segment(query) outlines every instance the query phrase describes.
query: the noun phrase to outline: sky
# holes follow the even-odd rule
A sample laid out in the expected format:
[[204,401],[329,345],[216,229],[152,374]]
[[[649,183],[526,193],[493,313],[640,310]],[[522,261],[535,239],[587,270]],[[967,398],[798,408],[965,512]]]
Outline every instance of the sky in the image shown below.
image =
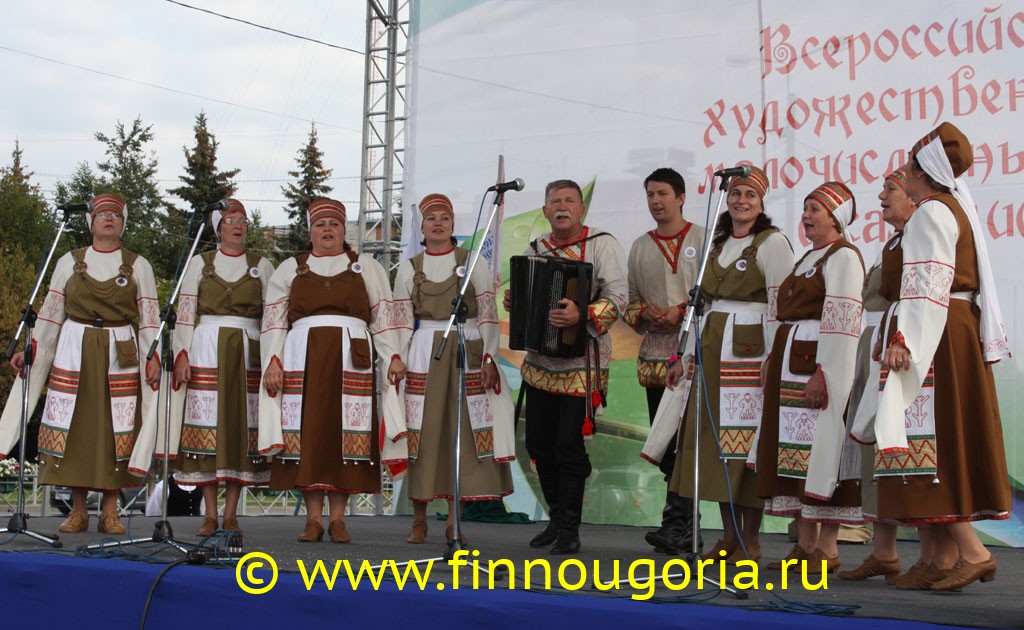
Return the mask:
[[92,168],[104,158],[104,145],[93,138],[97,131],[112,135],[118,120],[128,126],[139,116],[156,137],[149,145],[159,163],[159,185],[165,198],[184,208],[183,201],[166,193],[184,172],[184,147],[193,148],[195,116],[205,110],[209,128],[219,142],[218,166],[222,171],[239,167],[237,196],[250,211],[259,210],[266,224],[287,224],[281,186],[293,181],[288,174],[315,121],[326,166],[333,169],[331,194],[353,209],[358,207],[363,96],[366,5],[363,0],[183,0],[185,4],[357,51],[353,52],[288,36],[161,0],[6,0],[0,27],[0,73],[3,77],[4,97],[0,101],[0,164],[8,166],[17,140],[23,152],[23,163],[51,202],[57,180],[69,180],[77,165],[85,160]]

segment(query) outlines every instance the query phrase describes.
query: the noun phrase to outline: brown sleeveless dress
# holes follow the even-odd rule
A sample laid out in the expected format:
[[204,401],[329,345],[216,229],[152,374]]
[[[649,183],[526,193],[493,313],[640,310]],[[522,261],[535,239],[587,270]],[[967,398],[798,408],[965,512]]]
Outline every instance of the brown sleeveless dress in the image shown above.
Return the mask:
[[[716,247],[712,252],[700,289],[709,304],[714,300],[728,300],[768,304],[767,280],[756,259],[758,249],[766,239],[778,230],[772,228],[758,233],[737,259],[724,268],[717,259],[722,247]],[[724,503],[731,501],[741,506],[757,508],[763,507],[764,501],[757,496],[755,474],[739,459],[728,460],[728,484],[722,465],[715,435],[710,434],[706,408],[701,415],[700,474],[700,499]],[[719,419],[721,354],[730,313],[712,312],[707,316],[701,337],[707,397],[700,395],[710,409],[716,432],[721,428]],[[696,396],[692,395],[688,399],[682,447],[678,452],[669,488],[680,496],[692,498],[695,449],[695,433],[692,418],[696,417]],[[764,331],[762,327],[760,339],[762,349],[764,344]]]
[[[778,461],[780,394],[782,366],[792,324],[784,323],[802,320],[820,320],[826,297],[824,266],[830,257],[842,248],[857,249],[843,239],[838,239],[814,265],[817,270],[809,279],[806,273],[792,274],[780,284],[778,302],[778,318],[780,325],[776,333],[768,365],[764,390],[764,410],[757,453],[757,494],[763,498],[780,497],[799,497],[802,504],[813,506],[857,507],[861,505],[859,480],[840,481],[830,500],[824,501],[804,496],[804,479],[777,475]],[[794,270],[800,266],[799,260],[794,266]],[[847,401],[837,401],[845,407]],[[830,400],[829,405],[838,403]]]
[[[1000,415],[991,366],[984,362],[979,339],[980,311],[972,301],[949,299],[946,325],[933,358],[937,460],[937,475],[878,476],[878,518],[912,524],[968,521],[997,517],[1012,509]],[[944,194],[930,198],[946,205],[957,221],[959,236],[955,249],[955,269],[951,292],[975,292],[980,287],[973,233],[968,218],[954,197]],[[882,295],[895,302],[900,296],[903,259],[902,245],[891,252],[883,263]],[[888,324],[891,331],[898,330],[898,320]]]
[[[371,441],[371,462],[343,463],[342,444],[342,411],[343,352],[351,352],[351,348],[344,347],[342,328],[326,326],[309,329],[305,371],[301,431],[301,458],[296,462],[275,458],[272,465],[270,487],[274,490],[324,490],[351,493],[379,493],[381,482],[378,422],[373,422]],[[289,322],[293,323],[305,317],[320,315],[342,315],[371,322],[369,297],[362,275],[349,269],[330,277],[321,276],[311,271],[306,264],[309,254],[303,254],[297,258],[299,266],[291,288],[289,303]],[[348,255],[352,263],[358,259],[357,255],[350,251]],[[376,400],[374,396],[373,418],[377,417]]]
[[[185,473],[208,473],[214,476],[207,483],[229,482],[248,483],[233,473],[259,473],[269,470],[264,458],[258,455],[255,429],[250,431],[247,424],[247,392],[248,382],[247,365],[252,365],[259,375],[259,340],[250,340],[249,356],[244,355],[244,329],[223,327],[218,330],[218,379],[216,449],[216,455],[187,453],[188,445],[183,440],[181,447],[180,470]],[[204,266],[197,293],[197,319],[204,315],[233,316],[260,320],[262,316],[263,297],[263,282],[269,280],[245,274],[231,283],[218,276],[214,263],[217,250],[202,253]],[[250,269],[257,268],[261,257],[246,251],[246,264]],[[258,388],[258,380],[252,384]]]
[[[409,497],[414,500],[428,501],[437,498],[454,498],[453,469],[454,456],[452,431],[456,413],[455,402],[458,398],[460,375],[456,360],[457,339],[451,335],[440,361],[431,360],[426,382],[423,421],[419,437],[418,457],[409,463]],[[467,404],[463,401],[460,441],[460,495],[464,501],[497,499],[513,492],[510,464],[495,462],[493,457],[478,459]],[[415,281],[411,296],[416,320],[446,320],[450,316],[452,300],[457,296],[461,280],[454,272],[444,282]],[[470,369],[480,370],[483,351],[482,339],[466,340],[467,363]],[[475,318],[477,314],[476,294],[471,282],[467,287],[465,300],[468,308],[467,318]],[[422,271],[424,253],[409,260],[419,278]],[[456,265],[465,265],[469,254],[465,249],[455,248]],[[431,356],[436,350],[443,331],[433,331]],[[432,334],[426,331],[417,331],[414,335]]]
[[[129,485],[138,485],[139,480],[128,473],[128,460],[117,461],[110,403],[108,378],[111,337],[109,330],[89,326],[83,333],[81,353],[81,370],[74,411],[63,458],[40,455],[39,479],[41,483],[102,490],[116,490]],[[122,249],[121,275],[100,282],[89,276],[84,258],[86,247],[71,252],[76,263],[74,272],[65,285],[65,311],[67,316],[80,321],[135,322],[138,318],[137,301],[137,286],[132,274],[132,266],[138,255]],[[141,390],[135,418],[135,436],[141,427]],[[140,387],[148,385],[140,381]]]

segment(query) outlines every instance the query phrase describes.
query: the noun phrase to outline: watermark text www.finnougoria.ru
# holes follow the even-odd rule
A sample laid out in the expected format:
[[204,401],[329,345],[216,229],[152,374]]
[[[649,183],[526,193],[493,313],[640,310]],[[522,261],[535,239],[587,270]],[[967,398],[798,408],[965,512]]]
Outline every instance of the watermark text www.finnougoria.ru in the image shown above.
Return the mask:
[[[435,560],[422,563],[386,561],[375,566],[365,559],[355,566],[348,560],[306,562],[297,559],[295,569],[301,577],[306,590],[321,589],[357,590],[361,588],[379,589],[384,582],[394,583],[400,591],[408,587],[423,590],[496,589],[515,590],[517,582],[521,589],[547,589],[556,588],[574,591],[592,587],[598,591],[631,590],[633,600],[649,600],[659,585],[671,591],[716,587],[707,580],[717,582],[719,588],[731,587],[738,590],[767,590],[801,588],[811,591],[828,589],[825,563],[820,567],[811,567],[806,561],[786,560],[776,582],[761,580],[758,564],[751,561],[741,561],[732,566],[721,560],[700,560],[694,569],[683,559],[670,559],[658,570],[655,560],[640,559],[629,562],[593,560],[590,565],[578,559],[566,559],[555,567],[546,559],[516,561],[505,559],[480,561],[478,551],[459,550],[446,564],[451,570],[451,581],[429,582]],[[267,593],[277,585],[279,568],[272,556],[261,552],[252,552],[242,557],[236,567],[236,582],[243,591],[256,595]],[[496,572],[503,572],[507,579],[495,579]],[[726,570],[735,566],[736,572],[729,576]]]

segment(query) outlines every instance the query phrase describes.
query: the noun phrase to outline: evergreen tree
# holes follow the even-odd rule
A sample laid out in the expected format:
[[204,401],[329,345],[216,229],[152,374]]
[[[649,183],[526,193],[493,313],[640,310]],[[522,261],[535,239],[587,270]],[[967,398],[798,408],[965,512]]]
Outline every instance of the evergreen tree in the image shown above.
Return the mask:
[[[98,191],[103,184],[91,168],[88,163],[83,161],[78,166],[67,183],[58,179],[55,186],[55,203],[59,205],[89,201]],[[72,216],[66,227],[65,235],[58,247],[57,254],[61,255],[73,249],[88,246],[93,241],[86,219],[82,216]]]
[[[234,195],[237,187],[232,180],[239,173],[239,169],[219,171],[217,165],[217,151],[219,144],[213,134],[208,131],[206,114],[201,111],[197,116],[194,128],[195,136],[195,147],[190,151],[187,147],[183,147],[186,160],[185,175],[179,176],[182,185],[167,192],[184,200],[190,209],[201,208],[209,204]],[[216,236],[208,229],[197,251],[204,251],[215,246]]]
[[287,256],[279,256],[275,249],[272,228],[265,225],[262,219],[262,213],[258,210],[249,211],[250,221],[246,242],[246,249],[267,259],[274,263],[275,267]]
[[96,165],[101,174],[97,192],[115,192],[124,198],[128,207],[127,226],[123,239],[125,247],[147,258],[152,265],[157,278],[172,278],[177,267],[179,252],[186,238],[184,214],[170,206],[161,199],[156,177],[158,164],[154,151],[147,151],[147,143],[153,139],[152,126],[143,126],[140,116],[134,120],[129,129],[118,120],[112,137],[97,131],[95,138],[106,145],[106,160]]
[[33,266],[38,263],[46,243],[49,217],[46,201],[38,186],[31,183],[32,172],[27,171],[23,163],[23,152],[20,147],[17,141],[11,155],[11,166],[0,167],[0,242],[18,245],[22,251],[25,262]]
[[[0,167],[0,278],[4,278],[0,285],[0,346],[4,351],[8,348],[22,316],[21,310],[28,299],[33,286],[38,265],[45,251],[48,229],[47,204],[38,186],[31,182],[32,172],[26,170],[20,145],[16,142],[10,166]],[[7,400],[12,385],[16,375],[12,369],[0,370],[0,400]],[[39,292],[36,304],[38,308],[46,291],[45,283]]]
[[306,145],[298,150],[296,160],[297,170],[289,171],[289,175],[296,178],[296,182],[282,187],[282,192],[289,202],[285,209],[291,221],[290,232],[284,243],[278,243],[278,247],[286,257],[304,250],[310,239],[306,222],[306,209],[315,198],[328,195],[334,188],[327,183],[333,171],[323,166],[324,153],[318,148],[318,133],[313,123]]

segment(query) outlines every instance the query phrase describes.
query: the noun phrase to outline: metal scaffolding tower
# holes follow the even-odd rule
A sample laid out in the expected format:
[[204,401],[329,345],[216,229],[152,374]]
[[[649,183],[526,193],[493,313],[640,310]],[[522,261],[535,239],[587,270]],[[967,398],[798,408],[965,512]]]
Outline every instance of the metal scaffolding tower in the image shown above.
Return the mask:
[[406,116],[406,59],[409,19],[409,0],[367,0],[367,20],[362,161],[358,250],[374,255],[391,272],[398,266],[401,240],[401,195],[404,172],[404,136]]

